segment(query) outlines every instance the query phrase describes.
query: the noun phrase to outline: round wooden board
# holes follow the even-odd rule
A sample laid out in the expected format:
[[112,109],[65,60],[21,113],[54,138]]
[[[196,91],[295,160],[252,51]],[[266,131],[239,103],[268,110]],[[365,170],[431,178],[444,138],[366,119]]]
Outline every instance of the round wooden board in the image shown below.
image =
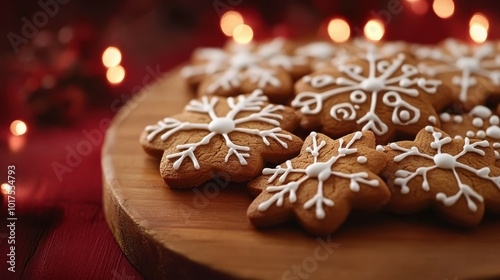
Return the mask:
[[179,191],[168,188],[159,175],[158,162],[146,156],[138,142],[139,134],[146,125],[155,123],[162,118],[180,112],[192,96],[176,70],[142,92],[136,99],[129,102],[115,118],[107,133],[102,154],[104,209],[108,223],[118,243],[128,258],[147,279],[222,279],[226,278],[277,279],[485,279],[500,279],[500,220],[487,217],[480,226],[473,230],[467,231],[444,225],[430,213],[408,217],[399,217],[384,213],[362,213],[352,214],[346,223],[335,233],[330,236],[319,238],[308,235],[293,223],[262,230],[255,230],[246,218],[246,210],[252,199],[246,192],[244,184],[226,184],[222,182],[210,182],[199,188]]

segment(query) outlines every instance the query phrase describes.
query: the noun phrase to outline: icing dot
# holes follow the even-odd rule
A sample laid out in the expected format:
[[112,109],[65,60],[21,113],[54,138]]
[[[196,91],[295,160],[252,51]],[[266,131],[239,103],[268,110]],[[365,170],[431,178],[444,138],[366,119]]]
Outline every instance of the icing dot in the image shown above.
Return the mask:
[[228,133],[232,132],[235,128],[235,126],[234,121],[228,118],[214,118],[209,124],[208,128],[211,132],[215,132],[221,134]]
[[498,116],[494,115],[490,117],[489,121],[491,125],[498,125],[500,122],[500,120]]
[[473,119],[472,123],[475,127],[479,127],[478,128],[483,126],[484,122],[482,121],[484,120],[478,117],[477,117]]
[[462,116],[458,115],[457,115],[453,117],[453,120],[457,123],[462,123],[463,120]]
[[459,58],[456,63],[456,66],[460,69],[476,70],[480,68],[480,63],[478,59],[474,57],[461,57],[463,58]]
[[490,109],[484,106],[480,105],[478,105],[471,110],[469,114],[471,116],[476,116],[484,119],[489,117],[492,113]]
[[305,170],[306,175],[313,178],[318,178],[318,180],[323,181],[327,180],[330,177],[331,173],[331,163],[325,162],[318,162],[308,166]]
[[380,91],[385,85],[383,80],[376,78],[367,78],[362,81],[360,85],[363,90],[374,92],[375,91]]
[[474,137],[475,135],[476,134],[472,131],[470,130],[466,132],[466,136],[470,138]]
[[257,58],[253,55],[251,53],[245,52],[240,52],[238,53],[237,53],[231,58],[230,63],[233,66],[239,68],[244,68],[256,63],[257,62]]
[[410,119],[410,114],[409,112],[405,110],[406,111],[401,111],[399,115],[401,120],[406,121]]
[[428,121],[433,124],[436,124],[436,117],[434,116],[429,116]]
[[445,169],[453,169],[455,166],[456,162],[454,157],[449,154],[443,153],[439,154],[436,154],[433,159],[435,164],[438,168]]
[[486,135],[489,137],[496,139],[500,139],[500,127],[499,127],[495,125],[494,126],[488,127],[486,131]]
[[357,161],[362,164],[367,162],[367,158],[364,156],[358,156]]
[[376,150],[380,152],[384,152],[385,150],[383,146],[381,145],[377,145],[376,148]]
[[500,157],[500,153],[498,151],[494,151],[495,153],[496,160],[497,159],[499,159]]
[[486,132],[483,130],[479,130],[476,132],[476,136],[479,138],[484,139],[486,136]]
[[500,148],[500,143],[496,142],[494,143],[493,144],[493,148]]
[[451,117],[449,113],[442,113],[440,116],[441,121],[445,122],[449,122],[451,119]]

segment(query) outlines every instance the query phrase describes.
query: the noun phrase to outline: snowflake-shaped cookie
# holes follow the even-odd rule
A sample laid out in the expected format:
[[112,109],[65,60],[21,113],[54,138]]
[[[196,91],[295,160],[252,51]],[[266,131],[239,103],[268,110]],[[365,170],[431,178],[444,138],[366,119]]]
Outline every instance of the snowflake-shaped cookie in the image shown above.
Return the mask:
[[277,224],[296,217],[305,229],[314,234],[324,235],[331,233],[337,229],[347,217],[351,209],[357,208],[374,209],[382,207],[389,199],[390,191],[382,179],[377,175],[383,168],[387,159],[386,154],[375,150],[375,138],[372,132],[356,132],[334,141],[325,135],[312,132],[306,139],[299,156],[273,168],[266,168],[262,171],[263,175],[250,182],[248,186],[251,193],[257,196],[248,209],[247,214],[251,222],[258,227]]
[[292,109],[281,105],[268,104],[267,97],[259,90],[255,90],[251,94],[228,98],[203,96],[198,100],[192,100],[181,114],[163,119],[156,124],[147,126],[141,137],[141,143],[147,152],[155,156],[162,155],[162,161],[160,167],[161,174],[166,183],[172,187],[190,187],[199,185],[211,179],[214,173],[222,171],[229,180],[238,182],[247,181],[257,176],[264,166],[265,162],[277,163],[292,157],[299,153],[303,140],[285,130],[293,130],[296,122],[296,117]]
[[435,108],[440,109],[446,105],[451,94],[447,88],[441,85],[441,81],[427,78],[420,74],[417,68],[407,60],[405,55],[401,53],[394,57],[385,59],[380,58],[372,52],[368,52],[364,59],[360,59],[334,69],[327,69],[315,72],[303,77],[296,85],[297,94],[291,105],[300,109],[303,115],[302,126],[307,129],[314,129],[320,126],[325,133],[333,137],[341,136],[356,130],[371,131],[376,134],[378,143],[386,143],[395,136],[396,132],[412,135],[416,135],[419,130],[427,125],[440,125]]
[[422,47],[416,48],[414,52],[417,58],[421,61],[418,67],[424,73],[441,79],[449,85],[453,91],[455,102],[462,105],[464,108],[469,110],[476,105],[484,105],[490,94],[500,95],[500,56],[497,52],[493,43],[489,42],[480,45],[472,46],[453,39],[446,39],[440,46],[434,47]]
[[[486,140],[472,140],[467,137],[460,139],[454,139],[439,129],[429,126],[420,131],[414,141],[404,141],[393,143],[385,147],[385,151],[391,157],[383,173],[393,192],[389,206],[394,212],[407,213],[416,212],[432,206],[449,221],[455,224],[469,226],[479,224],[486,208],[494,212],[500,213],[500,169],[494,166],[495,158],[494,151]],[[383,147],[378,147],[383,151]]]
[[330,42],[322,41],[313,41],[299,47],[295,51],[295,55],[306,58],[310,65],[313,70],[317,70],[326,68],[331,67],[340,63],[347,61],[350,57],[345,48],[344,45],[336,45]]
[[280,38],[276,38],[269,42],[258,45],[241,45],[234,43],[225,49],[215,48],[202,48],[194,51],[192,64],[184,67],[181,72],[182,76],[187,78],[189,82],[195,85],[199,83],[198,94],[203,95],[211,94],[223,96],[232,96],[258,89],[262,89],[272,102],[284,102],[293,95],[292,85],[293,79],[301,76],[309,71],[306,58],[288,55],[286,49],[286,41]]
[[460,115],[455,115],[447,113],[443,113],[440,115],[441,125],[441,129],[452,137],[458,138],[462,138],[466,137],[476,139],[487,140],[494,149],[496,158],[497,160],[496,165],[500,167],[500,120],[499,116],[495,114],[488,108],[482,105],[478,105],[472,109],[469,113]]
[[320,41],[314,41],[301,46],[294,51],[297,56],[303,56],[307,58],[311,66],[312,70],[319,70],[332,67],[337,67],[351,61],[355,58],[365,57],[368,52],[373,53],[382,57],[394,56],[407,50],[407,44],[401,41],[393,41],[374,43],[360,37],[357,37],[350,42],[342,44],[333,44],[332,42]]

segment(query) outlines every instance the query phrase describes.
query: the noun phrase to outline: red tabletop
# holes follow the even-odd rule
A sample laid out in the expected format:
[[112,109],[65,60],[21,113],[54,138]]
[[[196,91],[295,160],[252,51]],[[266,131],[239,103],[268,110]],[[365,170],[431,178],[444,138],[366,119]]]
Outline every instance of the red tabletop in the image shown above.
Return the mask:
[[[17,152],[8,152],[6,144],[1,147],[1,169],[4,173],[0,178],[7,178],[7,165],[15,165],[16,174],[15,211],[15,272],[8,271],[5,264],[12,245],[7,244],[11,233],[5,231],[6,225],[13,221],[7,221],[7,199],[4,195],[0,213],[2,228],[0,239],[0,279],[143,279],[127,260],[114,239],[106,223],[102,206],[102,190],[100,157],[103,131],[99,130],[99,123],[110,119],[112,115],[109,111],[101,110],[92,112],[74,126],[29,131],[25,136],[26,144]],[[54,168],[59,163],[67,166],[66,172],[58,174]],[[95,132],[93,144],[86,132]],[[83,143],[91,143],[89,151],[85,150]],[[66,160],[74,160],[70,166]]]

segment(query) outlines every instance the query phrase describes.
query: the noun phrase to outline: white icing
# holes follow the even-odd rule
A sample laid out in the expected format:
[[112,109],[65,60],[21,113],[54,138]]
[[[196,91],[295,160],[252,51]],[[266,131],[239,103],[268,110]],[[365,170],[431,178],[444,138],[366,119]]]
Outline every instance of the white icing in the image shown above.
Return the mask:
[[451,115],[448,113],[442,113],[440,116],[440,120],[444,122],[449,122],[451,119]]
[[194,54],[195,60],[204,62],[186,66],[181,71],[182,76],[188,78],[198,76],[203,76],[211,80],[207,87],[207,93],[212,94],[221,89],[226,91],[240,86],[243,81],[249,81],[254,84],[256,88],[263,88],[267,86],[277,88],[281,86],[282,82],[276,71],[271,69],[277,67],[287,70],[291,70],[295,66],[307,64],[304,58],[296,56],[289,56],[284,53],[284,49],[285,41],[279,37],[269,42],[261,44],[258,48],[253,45],[247,46],[241,46],[233,45],[228,52],[221,49],[209,48],[198,49]]
[[455,115],[453,118],[454,122],[459,124],[463,122],[463,117],[459,115]]
[[499,127],[495,125],[493,126],[491,126],[486,129],[486,135],[491,138],[496,139],[500,139],[500,127]]
[[296,55],[302,56],[310,58],[321,59],[327,59],[333,57],[336,51],[336,49],[333,44],[325,42],[314,42],[305,45],[296,49],[295,54],[296,52]]
[[478,128],[482,127],[484,123],[483,121],[484,120],[478,117],[477,117],[473,119],[472,122],[473,126],[477,127]]
[[[281,105],[276,105],[270,104],[263,106],[267,102],[267,98],[261,90],[255,90],[248,96],[241,95],[234,98],[227,98],[227,103],[231,110],[223,117],[216,116],[215,107],[220,100],[216,97],[209,98],[206,96],[202,96],[201,101],[193,100],[185,107],[185,111],[204,114],[209,116],[211,120],[209,123],[200,123],[182,122],[173,118],[166,118],[154,125],[147,126],[145,130],[148,134],[146,139],[150,142],[154,140],[160,134],[160,141],[165,141],[173,135],[181,131],[192,130],[200,130],[208,132],[199,142],[180,144],[175,147],[179,152],[167,155],[168,160],[178,158],[173,164],[174,169],[178,170],[185,159],[189,158],[197,170],[200,166],[195,152],[198,147],[209,144],[215,135],[221,135],[228,149],[225,159],[226,163],[233,154],[238,160],[241,165],[248,165],[246,160],[249,156],[250,147],[245,142],[240,145],[236,144],[231,140],[230,135],[233,132],[243,133],[260,137],[262,141],[266,146],[270,145],[269,139],[273,139],[283,147],[287,149],[288,145],[283,140],[292,140],[292,136],[281,132],[280,121],[284,118],[279,112],[285,108]],[[261,130],[253,128],[240,127],[241,124],[247,124],[251,122],[262,122],[274,126],[270,129]],[[240,112],[255,112],[247,116],[237,117]]]
[[428,120],[431,124],[435,125],[437,124],[437,120],[435,116],[430,116],[429,115]]
[[[379,186],[379,181],[375,179],[368,180],[369,174],[365,172],[347,173],[335,170],[335,165],[338,159],[352,155],[356,155],[359,151],[351,146],[362,137],[362,132],[356,132],[346,145],[343,138],[339,139],[339,146],[337,149],[337,155],[333,156],[328,160],[324,162],[317,161],[322,149],[327,143],[323,140],[318,144],[317,133],[312,131],[309,137],[312,141],[312,145],[306,147],[305,151],[311,155],[311,163],[305,169],[293,167],[293,163],[289,160],[285,162],[284,166],[279,165],[274,168],[265,168],[262,173],[264,175],[271,175],[267,183],[271,183],[277,180],[277,185],[267,187],[266,191],[273,194],[270,198],[259,204],[258,210],[263,212],[273,205],[278,207],[282,207],[287,195],[290,203],[295,203],[297,200],[297,191],[303,182],[314,179],[318,181],[317,190],[315,195],[303,204],[304,209],[315,208],[315,215],[317,219],[323,219],[326,217],[325,206],[332,207],[335,205],[334,201],[326,197],[324,193],[324,182],[328,179],[333,176],[350,180],[349,188],[353,192],[359,192],[361,183],[373,187]],[[285,183],[291,173],[300,174],[301,176],[289,181]],[[364,156],[357,156],[357,162]]]
[[[350,93],[350,102],[336,103],[330,110],[330,116],[337,121],[348,120],[356,120],[357,124],[363,124],[362,131],[371,130],[377,135],[382,135],[388,132],[388,125],[382,121],[376,112],[378,105],[378,95],[381,94],[383,106],[392,108],[392,123],[399,125],[410,125],[418,122],[421,116],[420,110],[405,100],[404,96],[413,97],[419,96],[419,90],[415,86],[427,93],[434,94],[441,82],[437,80],[428,80],[420,77],[417,68],[409,64],[404,64],[405,54],[400,54],[391,61],[378,58],[375,54],[370,52],[364,57],[369,63],[368,75],[364,76],[362,66],[350,64],[338,67],[344,76],[336,78],[327,74],[323,74],[313,77],[307,76],[302,80],[316,89],[321,89],[326,86],[335,85],[335,87],[327,89],[319,93],[308,91],[299,93],[292,102],[292,106],[300,109],[303,114],[312,115],[322,112],[324,101],[336,95]],[[358,116],[359,104],[370,102],[370,110],[362,116]]]
[[367,162],[367,158],[364,156],[358,156],[357,161],[357,162],[362,164]]
[[491,125],[498,125],[500,124],[500,120],[498,116],[496,115],[494,115],[490,117],[489,121]]
[[459,100],[465,102],[469,99],[469,95],[474,95],[474,87],[478,84],[477,77],[482,77],[487,79],[496,85],[500,85],[500,61],[495,59],[496,52],[492,43],[488,42],[481,45],[472,47],[452,39],[445,40],[444,46],[448,52],[446,52],[438,47],[434,49],[430,48],[420,50],[415,53],[418,59],[431,59],[440,63],[434,64],[421,63],[419,67],[421,71],[429,75],[433,76],[442,74],[453,73],[452,83],[460,87]]
[[469,138],[465,138],[462,151],[454,155],[443,152],[442,147],[452,142],[452,137],[443,137],[443,134],[435,131],[433,127],[427,126],[424,130],[432,135],[434,139],[429,146],[437,152],[433,155],[425,154],[418,147],[414,146],[409,149],[401,147],[396,143],[389,144],[391,149],[402,153],[394,157],[394,162],[400,162],[404,160],[408,157],[419,157],[428,159],[432,161],[433,165],[427,166],[419,166],[415,171],[401,170],[396,171],[394,183],[401,187],[401,193],[406,194],[410,192],[409,182],[418,176],[422,176],[422,189],[428,191],[433,187],[428,180],[428,172],[437,168],[451,172],[454,176],[458,190],[455,194],[450,196],[441,192],[436,194],[436,200],[440,201],[446,206],[453,206],[462,196],[466,199],[468,208],[472,212],[477,212],[477,203],[483,203],[483,197],[470,186],[462,182],[462,178],[458,172],[461,169],[469,172],[479,178],[491,182],[500,190],[500,176],[490,176],[490,170],[488,166],[478,169],[473,167],[464,162],[458,161],[461,157],[469,153],[474,153],[481,156],[485,156],[485,152],[481,148],[488,147],[489,143],[485,140],[473,143],[471,143]]
[[491,110],[488,108],[484,106],[480,105],[476,106],[469,112],[470,117],[471,116],[476,116],[480,118],[485,119],[491,116],[492,114]]
[[252,54],[249,52],[238,52],[233,55],[229,60],[230,66],[239,69],[246,68],[251,66],[254,64],[258,63],[260,59],[256,56]]

